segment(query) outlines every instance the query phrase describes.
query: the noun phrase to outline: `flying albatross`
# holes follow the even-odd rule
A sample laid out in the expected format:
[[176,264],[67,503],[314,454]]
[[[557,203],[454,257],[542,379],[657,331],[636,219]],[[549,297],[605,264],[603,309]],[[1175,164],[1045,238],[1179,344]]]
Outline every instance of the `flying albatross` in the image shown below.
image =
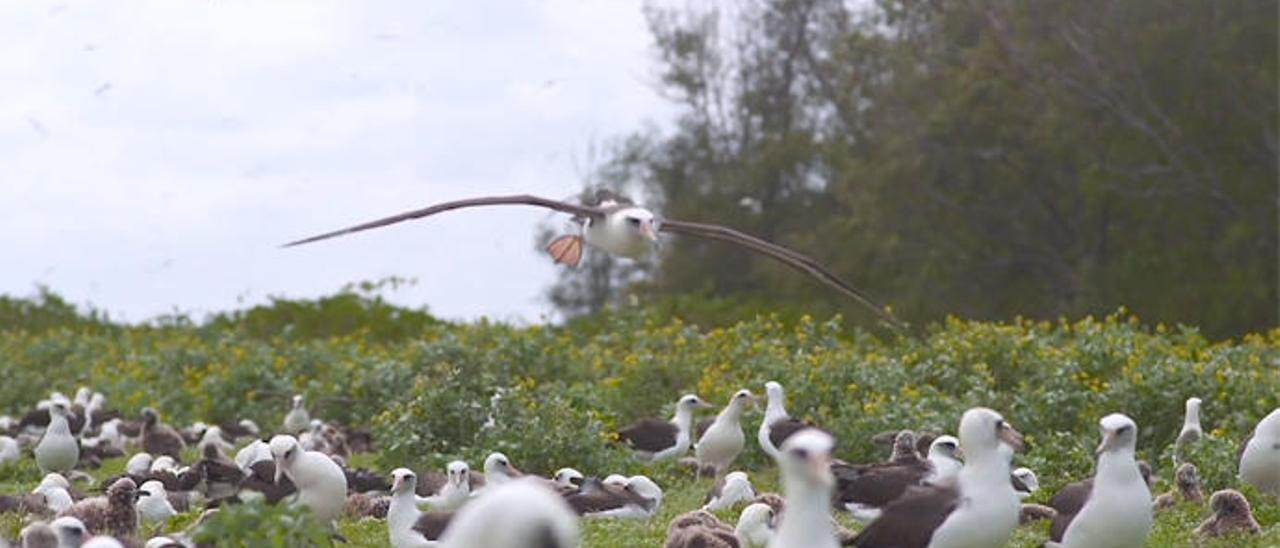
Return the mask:
[[636,258],[646,255],[658,239],[658,232],[717,240],[738,245],[776,260],[795,270],[810,276],[858,302],[892,325],[898,322],[885,308],[875,303],[868,295],[844,281],[812,258],[790,249],[721,225],[658,218],[652,211],[610,191],[597,190],[594,205],[576,204],[529,195],[485,196],[441,203],[287,243],[284,247],[295,246],[421,218],[457,209],[483,206],[520,205],[540,207],[574,215],[572,219],[582,227],[582,235],[561,235],[548,245],[547,250],[555,262],[577,267],[581,260],[585,243],[614,255]]

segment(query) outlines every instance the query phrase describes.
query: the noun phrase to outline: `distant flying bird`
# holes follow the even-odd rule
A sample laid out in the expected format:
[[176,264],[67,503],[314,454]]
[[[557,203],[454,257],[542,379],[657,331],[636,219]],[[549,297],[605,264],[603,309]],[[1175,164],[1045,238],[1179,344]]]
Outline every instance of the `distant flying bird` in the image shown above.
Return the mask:
[[593,205],[581,205],[529,195],[487,196],[446,202],[287,243],[283,247],[290,247],[425,217],[452,210],[479,206],[522,205],[541,207],[573,215],[573,221],[582,227],[581,235],[565,235],[555,238],[546,249],[555,262],[576,267],[582,259],[585,243],[614,255],[636,258],[646,255],[657,241],[659,232],[711,239],[734,244],[770,257],[835,289],[873,311],[881,319],[896,325],[898,321],[883,307],[878,305],[866,294],[838,277],[812,258],[790,249],[721,225],[658,218],[652,211],[610,191],[598,190]]

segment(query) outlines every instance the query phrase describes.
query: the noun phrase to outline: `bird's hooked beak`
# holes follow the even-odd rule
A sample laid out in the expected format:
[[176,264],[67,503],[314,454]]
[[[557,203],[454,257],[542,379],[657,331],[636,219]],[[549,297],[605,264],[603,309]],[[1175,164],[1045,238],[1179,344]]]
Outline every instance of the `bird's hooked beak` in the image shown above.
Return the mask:
[[525,474],[522,472],[512,464],[508,462],[506,466],[509,474],[513,477],[519,477]]
[[657,233],[658,227],[658,221],[655,219],[650,219],[641,222],[640,230],[641,234],[654,243],[658,242],[658,237]]
[[1016,452],[1022,452],[1025,446],[1024,439],[1020,433],[1007,423],[1003,423],[998,435],[999,439],[1008,445]]
[[1104,439],[1096,449],[1095,452],[1095,458],[1106,452],[1113,450],[1120,445],[1120,437],[1117,431],[1111,430],[1104,435]]
[[698,399],[695,404],[695,408],[708,409],[714,408],[714,405],[702,399]]
[[824,452],[819,454],[811,456],[809,461],[810,473],[813,479],[820,483],[826,484],[834,482],[834,478],[831,471],[831,467],[832,457],[830,453]]
[[273,459],[275,466],[274,483],[278,485],[281,481],[281,479],[284,475],[284,457],[273,457]]
[[391,491],[394,493],[399,493],[404,485],[404,476],[396,476],[393,480]]

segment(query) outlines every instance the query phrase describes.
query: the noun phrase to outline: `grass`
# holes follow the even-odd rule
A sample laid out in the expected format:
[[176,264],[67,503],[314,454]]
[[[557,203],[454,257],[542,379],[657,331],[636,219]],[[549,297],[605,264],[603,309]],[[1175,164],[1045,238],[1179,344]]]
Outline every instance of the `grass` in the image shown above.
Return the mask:
[[[591,548],[649,548],[663,545],[669,521],[683,512],[699,507],[712,481],[694,478],[671,465],[660,465],[651,469],[638,463],[627,473],[650,473],[664,486],[665,494],[662,510],[655,518],[645,521],[615,520],[586,520],[582,522],[583,546]],[[1261,537],[1236,537],[1198,544],[1192,532],[1210,513],[1206,507],[1183,505],[1158,515],[1147,547],[1170,547],[1189,546],[1219,548],[1275,547],[1280,545],[1280,507],[1274,497],[1264,497],[1251,490],[1245,490],[1253,504],[1256,517],[1265,528]],[[387,547],[386,522],[368,519],[360,520],[345,518],[339,524],[340,532],[349,542],[348,547]],[[27,492],[37,484],[41,476],[30,458],[0,469],[0,493]],[[1040,522],[1021,527],[1016,531],[1010,547],[1038,547],[1048,536],[1048,522]],[[15,539],[26,521],[21,515],[0,515],[0,537]],[[777,490],[776,470],[770,467],[750,472],[754,483],[760,491]],[[126,459],[114,459],[105,462],[103,468],[90,472],[94,478],[103,479],[122,471]],[[181,531],[197,517],[195,512],[178,516],[163,530],[154,533]],[[716,514],[731,525],[737,521],[737,510],[725,510]],[[373,465],[373,455],[357,455],[351,464],[359,466]],[[1043,490],[1029,500],[1043,503],[1052,494]],[[846,516],[839,516],[841,524],[852,529],[859,526]],[[1156,490],[1161,493],[1168,488],[1168,481],[1162,478]]]

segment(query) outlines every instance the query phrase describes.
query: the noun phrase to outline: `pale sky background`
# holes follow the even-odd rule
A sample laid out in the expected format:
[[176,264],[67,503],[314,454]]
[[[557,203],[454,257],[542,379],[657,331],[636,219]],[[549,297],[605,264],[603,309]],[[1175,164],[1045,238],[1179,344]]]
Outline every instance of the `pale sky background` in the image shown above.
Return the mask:
[[178,310],[196,314],[260,303],[269,295],[311,297],[332,293],[346,283],[395,275],[418,278],[418,286],[387,295],[401,304],[424,305],[445,318],[539,321],[552,312],[541,294],[554,277],[553,265],[533,248],[534,228],[548,214],[532,209],[473,210],[293,249],[278,249],[281,242],[444,200],[481,194],[529,192],[563,199],[580,190],[595,145],[673,117],[674,109],[654,92],[654,55],[639,0],[378,1],[114,0],[58,3],[0,2],[0,294],[29,295],[42,283],[76,303],[88,303],[135,322]]

